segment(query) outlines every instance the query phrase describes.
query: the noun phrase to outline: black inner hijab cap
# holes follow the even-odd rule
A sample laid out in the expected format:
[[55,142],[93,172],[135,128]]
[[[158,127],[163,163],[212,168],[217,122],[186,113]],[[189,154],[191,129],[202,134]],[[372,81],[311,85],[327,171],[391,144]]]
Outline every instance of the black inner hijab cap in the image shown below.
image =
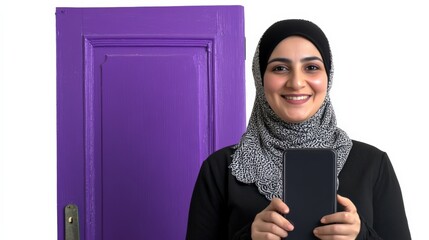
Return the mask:
[[259,50],[259,63],[262,80],[266,70],[267,64],[270,56],[275,47],[284,39],[290,36],[300,36],[306,38],[314,44],[322,56],[326,72],[329,80],[331,69],[331,53],[329,43],[327,38],[321,29],[315,24],[307,20],[297,19],[287,19],[275,23],[268,28],[263,35],[260,41]]

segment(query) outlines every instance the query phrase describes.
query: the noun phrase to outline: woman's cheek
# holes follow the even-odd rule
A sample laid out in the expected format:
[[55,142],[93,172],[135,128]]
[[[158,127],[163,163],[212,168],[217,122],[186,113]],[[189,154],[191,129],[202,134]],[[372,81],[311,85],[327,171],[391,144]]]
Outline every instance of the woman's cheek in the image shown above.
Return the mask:
[[309,79],[308,83],[315,92],[326,92],[327,90],[327,79],[322,77],[318,78]]

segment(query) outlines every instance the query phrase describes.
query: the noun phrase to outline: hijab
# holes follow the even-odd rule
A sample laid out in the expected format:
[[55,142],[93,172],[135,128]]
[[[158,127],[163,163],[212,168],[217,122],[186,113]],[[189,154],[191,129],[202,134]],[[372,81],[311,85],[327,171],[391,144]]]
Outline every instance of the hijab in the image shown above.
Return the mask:
[[[290,19],[276,22],[266,30],[259,42],[253,60],[252,68],[256,89],[256,95],[253,108],[246,131],[236,146],[230,166],[232,174],[239,182],[256,185],[260,193],[270,200],[274,197],[281,198],[283,190],[282,178],[283,174],[283,151],[289,148],[330,148],[335,150],[337,154],[337,173],[339,174],[346,161],[352,146],[352,141],[343,130],[337,127],[336,117],[330,100],[329,93],[332,83],[333,70],[331,53],[328,40],[322,30],[316,25],[310,21],[298,19]],[[270,55],[278,43],[290,36],[301,36],[313,43],[321,54],[328,78],[327,94],[322,105],[314,115],[302,123],[290,123],[283,120],[271,109],[265,97],[262,77],[265,72]]]

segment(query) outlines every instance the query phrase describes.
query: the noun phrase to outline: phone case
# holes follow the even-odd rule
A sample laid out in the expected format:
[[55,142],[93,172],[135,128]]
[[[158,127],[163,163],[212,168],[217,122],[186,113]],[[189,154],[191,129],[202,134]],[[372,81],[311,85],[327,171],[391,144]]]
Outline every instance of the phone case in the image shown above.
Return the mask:
[[287,240],[310,240],[317,239],[313,233],[314,228],[321,225],[320,220],[323,216],[336,212],[336,208],[337,204],[336,199],[337,184],[336,163],[336,153],[333,149],[317,148],[308,148],[304,149],[288,149],[284,152],[283,159],[283,200],[290,207],[290,212],[284,216],[294,225],[294,230],[288,233]]

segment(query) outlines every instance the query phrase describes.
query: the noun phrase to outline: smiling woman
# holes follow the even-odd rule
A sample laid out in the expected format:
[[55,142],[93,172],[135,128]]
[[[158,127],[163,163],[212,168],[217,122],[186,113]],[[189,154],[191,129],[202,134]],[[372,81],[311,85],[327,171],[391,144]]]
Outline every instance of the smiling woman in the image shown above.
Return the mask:
[[[320,28],[312,22],[298,19],[278,21],[267,29],[259,42],[253,61],[253,72],[256,89],[256,98],[247,129],[238,144],[221,149],[214,153],[203,163],[193,192],[188,221],[187,239],[280,239],[296,233],[295,228],[302,228],[298,225],[294,226],[288,219],[288,212],[296,210],[280,198],[285,189],[282,183],[283,171],[283,152],[291,148],[330,148],[336,152],[337,186],[337,198],[338,208],[336,213],[320,216],[320,223],[304,233],[306,237],[296,236],[300,239],[375,239],[406,240],[411,239],[400,187],[391,163],[386,153],[371,145],[350,139],[344,130],[337,127],[336,118],[329,94],[332,84],[332,62],[329,42]],[[306,171],[300,173],[310,179]]]

